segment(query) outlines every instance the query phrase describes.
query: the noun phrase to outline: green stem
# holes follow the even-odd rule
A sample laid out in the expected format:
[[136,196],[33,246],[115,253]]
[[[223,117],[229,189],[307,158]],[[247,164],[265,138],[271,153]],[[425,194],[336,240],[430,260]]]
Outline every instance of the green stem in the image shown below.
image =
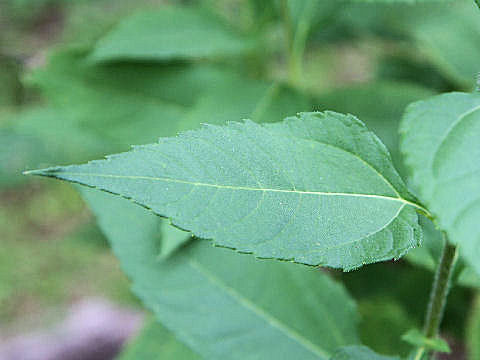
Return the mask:
[[292,85],[296,85],[301,84],[303,76],[303,57],[310,28],[310,17],[315,5],[314,1],[307,3],[303,9],[302,13],[298,20],[298,24],[294,24],[290,14],[290,11],[287,0],[283,0],[283,13],[287,44],[287,45],[289,80]]
[[[439,332],[440,326],[444,313],[447,297],[450,289],[452,276],[453,275],[456,262],[458,256],[457,247],[448,243],[448,239],[444,233],[444,246],[440,260],[436,272],[428,306],[424,329],[425,336],[432,339],[437,337]],[[417,353],[417,357],[421,360],[423,353],[428,353],[425,348],[420,348]]]

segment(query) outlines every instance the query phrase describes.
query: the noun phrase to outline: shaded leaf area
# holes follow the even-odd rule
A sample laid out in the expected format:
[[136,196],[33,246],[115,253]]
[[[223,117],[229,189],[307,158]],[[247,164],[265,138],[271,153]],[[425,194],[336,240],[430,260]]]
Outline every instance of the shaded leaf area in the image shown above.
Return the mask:
[[141,332],[125,349],[118,357],[118,360],[156,360],[167,359],[190,360],[200,360],[202,358],[178,340],[172,333],[159,323],[154,320],[150,320]]
[[91,61],[145,60],[164,61],[175,59],[184,59],[233,56],[242,55],[252,50],[255,45],[256,40],[237,33],[219,18],[205,9],[200,7],[165,6],[159,9],[153,9],[142,11],[124,19],[112,30],[99,40],[90,56]]
[[294,264],[255,259],[249,256],[236,254],[226,249],[213,248],[206,242],[196,241],[165,261],[159,262],[155,254],[157,244],[143,230],[142,222],[155,215],[121,198],[84,188],[82,193],[92,208],[102,229],[109,239],[115,253],[120,260],[123,268],[133,282],[133,290],[175,336],[203,358],[212,359],[251,359],[264,358],[289,359],[299,357],[303,359],[327,359],[338,346],[357,343],[356,327],[357,319],[355,306],[343,287],[318,270]]
[[[411,30],[413,37],[417,41],[419,49],[428,56],[430,61],[436,65],[446,76],[454,81],[465,89],[473,89],[475,82],[475,77],[479,71],[478,63],[474,60],[480,56],[480,46],[477,40],[480,36],[480,23],[478,20],[478,8],[474,1],[458,1],[442,8],[436,9],[427,16],[419,18],[415,21],[415,25]],[[449,31],[442,31],[448,27]]]
[[[416,83],[422,82],[432,76],[431,64],[444,79],[439,84],[443,88],[442,83],[446,82],[454,85],[454,89],[473,89],[475,82],[475,76],[479,70],[474,59],[478,58],[480,47],[476,40],[480,35],[480,28],[477,20],[478,10],[473,0],[407,1],[386,0],[380,1],[357,0],[344,3],[338,12],[335,21],[324,25],[319,32],[312,37],[320,42],[326,40],[337,41],[339,37],[343,39],[361,39],[365,37],[374,35],[379,42],[379,46],[385,45],[388,50],[392,46],[396,49],[393,53],[397,55],[403,54],[410,61],[416,62],[426,68],[424,73],[418,71],[417,78],[413,78],[408,74],[403,75]],[[387,51],[391,56],[392,52]]]
[[428,98],[435,94],[432,90],[412,84],[396,82],[376,82],[371,84],[352,86],[334,90],[317,96],[315,106],[320,110],[328,109],[344,113],[356,114],[382,141],[387,147],[392,157],[393,163],[402,175],[406,172],[403,165],[399,148],[399,141],[398,128],[403,114],[407,105],[414,101]]
[[[14,147],[7,147],[7,151],[0,156],[5,159],[0,166],[0,183],[13,184],[21,180],[19,173],[26,168],[70,162],[80,162],[113,152],[128,150],[131,144],[153,142],[162,136],[172,136],[180,131],[198,127],[203,122],[211,122],[222,124],[233,119],[250,118],[260,122],[267,122],[295,113],[299,110],[309,110],[313,107],[308,97],[286,86],[249,78],[227,68],[205,64],[194,65],[185,63],[178,63],[161,65],[148,63],[140,64],[123,63],[99,66],[93,66],[86,60],[84,51],[68,50],[53,54],[46,67],[38,70],[29,77],[29,83],[39,89],[49,101],[48,107],[37,106],[17,113],[6,114],[6,118],[10,120],[0,130],[0,135],[6,143],[19,144]],[[232,88],[237,90],[235,96],[230,95]]]
[[[418,267],[414,267],[405,262],[394,263],[386,262],[364,267],[356,271],[342,274],[341,279],[358,304],[358,309],[361,319],[359,326],[359,334],[362,343],[378,353],[392,356],[397,355],[406,356],[412,347],[401,339],[402,335],[413,328],[419,328],[423,327],[425,308],[428,304],[432,280],[434,275],[430,272]],[[456,287],[449,296],[446,312],[442,326],[442,334],[448,337],[450,343],[460,343],[463,338],[465,324],[468,320],[468,313],[464,311],[471,305],[471,290],[463,287]],[[455,346],[451,348],[455,355],[459,355],[458,350]],[[412,289],[415,289],[415,296],[412,296]]]
[[[405,259],[412,263],[425,268],[433,272],[438,264],[444,243],[441,231],[437,230],[432,222],[421,216],[419,218],[419,222],[422,227],[423,235],[423,239],[422,246],[412,250],[406,255]],[[454,277],[454,282],[463,286],[478,288],[480,287],[480,276],[476,273],[475,269],[471,266],[461,257],[456,266]]]
[[467,326],[466,335],[467,351],[468,349],[469,359],[476,359],[480,357],[480,297],[477,292],[476,298],[474,302]]
[[400,360],[400,357],[392,357],[380,355],[376,353],[368,348],[363,346],[348,346],[350,347],[345,347],[337,351],[329,360]]
[[451,352],[450,348],[447,342],[439,337],[434,339],[426,337],[420,330],[416,329],[412,329],[405,333],[402,337],[403,340],[415,347],[421,347],[431,351],[449,353]]
[[421,236],[416,213],[417,206],[394,168],[387,150],[377,137],[354,117],[331,112],[321,113],[305,113],[280,123],[261,125],[248,121],[221,127],[210,125],[199,130],[186,132],[174,138],[162,138],[159,143],[134,148],[131,152],[111,156],[104,160],[94,161],[84,165],[51,168],[30,173],[57,178],[93,187],[126,197],[171,220],[174,225],[192,232],[195,236],[213,240],[215,244],[254,254],[263,258],[291,259],[297,262],[312,265],[324,265],[349,270],[365,264],[399,257],[412,248],[418,246]]
[[411,179],[420,199],[426,204],[434,216],[438,227],[446,232],[450,241],[460,245],[464,258],[480,273],[478,258],[480,254],[480,228],[477,221],[480,216],[480,145],[478,138],[480,131],[480,94],[452,93],[437,96],[425,101],[412,104],[407,110],[401,127],[402,139],[401,147],[405,157],[405,162],[411,173]]

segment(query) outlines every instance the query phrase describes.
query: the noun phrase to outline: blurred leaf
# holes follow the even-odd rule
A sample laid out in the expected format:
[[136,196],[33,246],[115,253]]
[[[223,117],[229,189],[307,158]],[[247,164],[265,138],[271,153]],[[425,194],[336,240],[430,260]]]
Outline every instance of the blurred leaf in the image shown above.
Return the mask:
[[161,260],[168,258],[170,256],[183,245],[191,239],[191,235],[187,232],[178,229],[172,225],[165,219],[160,219],[161,223],[161,242],[159,258]]
[[406,164],[410,171],[412,184],[417,192],[420,199],[434,216],[437,226],[447,233],[449,241],[460,246],[460,250],[466,260],[480,273],[478,258],[480,254],[480,229],[478,221],[480,213],[480,143],[477,138],[480,133],[480,93],[449,93],[411,104],[408,108],[401,125],[401,147]]
[[157,261],[155,254],[156,243],[148,236],[144,238],[141,222],[131,222],[131,214],[136,213],[138,218],[155,215],[123,199],[104,193],[82,188],[83,194],[93,209],[101,227],[110,240],[114,251],[120,259],[123,268],[133,281],[133,290],[149,308],[153,309],[160,321],[182,341],[203,357],[210,359],[238,358],[243,359],[271,358],[282,359],[328,359],[329,355],[336,347],[357,342],[356,329],[357,317],[354,304],[341,285],[333,281],[325,274],[315,269],[293,264],[256,259],[250,256],[237,254],[227,249],[214,248],[204,241],[195,242],[163,263]]
[[159,360],[163,359],[182,360],[198,360],[203,359],[197,355],[185,345],[177,340],[175,336],[159,323],[151,319],[145,326],[141,332],[126,348],[119,356],[116,360]]
[[413,35],[418,42],[418,48],[427,55],[434,64],[449,77],[467,90],[473,89],[475,84],[475,76],[480,72],[480,66],[477,60],[480,58],[480,45],[478,41],[480,37],[480,31],[479,10],[473,1],[457,1],[447,7],[441,7],[442,11],[433,11],[427,16],[423,16],[417,19],[416,24],[411,29]]
[[[362,343],[368,346],[377,352],[390,355],[407,353],[410,347],[401,340],[401,336],[409,329],[417,325],[415,319],[411,313],[411,309],[406,310],[405,305],[399,302],[395,294],[390,294],[386,288],[384,293],[375,294],[365,299],[358,300],[358,306],[361,319],[359,330]],[[373,286],[369,286],[368,291],[375,292]],[[399,269],[395,266],[397,275],[394,279],[402,275],[398,275]],[[372,277],[366,277],[366,282],[371,282]],[[423,312],[423,303],[421,309]],[[401,284],[395,285],[400,286]]]
[[368,348],[363,346],[350,346],[339,349],[329,360],[401,360],[397,357],[392,357],[384,356],[377,354]]
[[431,90],[418,86],[406,83],[386,82],[380,82],[363,85],[359,85],[331,91],[316,97],[316,103],[319,110],[330,109],[338,112],[355,114],[382,140],[389,150],[396,168],[401,174],[405,174],[402,159],[399,150],[399,139],[398,130],[399,124],[405,109],[409,103],[432,96],[434,94]]
[[140,12],[131,16],[124,20],[115,28],[100,40],[91,54],[90,59],[96,62],[126,60],[166,60],[232,56],[244,54],[252,50],[256,44],[252,38],[248,38],[237,33],[212,14],[201,8],[165,6],[159,9]]
[[14,60],[2,57],[0,53],[0,106],[14,106],[19,104],[21,100],[21,96],[22,88],[19,78],[19,74],[20,68],[18,64],[16,64]]
[[112,155],[106,159],[85,164],[31,171],[30,174],[57,178],[93,187],[129,198],[158,214],[171,219],[172,223],[204,239],[212,239],[216,245],[232,248],[238,251],[251,253],[258,257],[288,260],[310,265],[321,265],[350,270],[366,264],[401,257],[410,249],[419,245],[422,234],[417,222],[417,205],[394,168],[387,150],[380,140],[355,117],[331,112],[319,113],[303,113],[279,123],[259,125],[249,121],[242,123],[230,123],[224,127],[209,125],[197,130],[183,133],[174,138],[163,138],[158,143],[141,146],[127,153]]
[[242,78],[238,78],[231,83],[231,89],[234,89],[234,96],[230,91],[223,89],[215,89],[205,94],[187,114],[183,121],[183,127],[186,129],[191,129],[197,126],[201,123],[217,124],[222,125],[230,121],[236,121],[242,119],[250,119],[256,122],[274,122],[286,117],[294,115],[299,112],[312,110],[312,104],[310,99],[306,96],[284,85],[249,79]]
[[472,308],[472,311],[469,317],[466,333],[466,343],[469,356],[468,359],[474,360],[475,359],[480,359],[480,295],[477,294],[475,301]]
[[[406,255],[405,259],[414,264],[434,272],[440,258],[444,242],[441,232],[435,228],[434,224],[423,216],[419,216],[419,221],[423,231],[423,241],[422,246],[414,249]],[[462,257],[460,257],[457,263],[455,270],[454,281],[463,286],[480,288],[480,276],[476,274],[473,268],[467,265]]]
[[451,349],[446,341],[440,338],[436,338],[434,339],[426,337],[422,332],[417,329],[412,329],[405,333],[402,337],[403,340],[412,345],[416,347],[422,347],[428,350],[437,352],[450,353]]
[[185,106],[193,105],[200,94],[213,89],[228,89],[233,78],[240,76],[233,72],[209,65],[195,65],[179,63],[127,63],[105,64],[94,66],[85,59],[86,51],[72,50],[64,50],[52,53],[45,67],[35,70],[28,78],[28,83],[39,88],[49,101],[56,105],[81,107],[85,97],[89,100],[98,96],[102,98],[123,96],[151,103],[164,102]]

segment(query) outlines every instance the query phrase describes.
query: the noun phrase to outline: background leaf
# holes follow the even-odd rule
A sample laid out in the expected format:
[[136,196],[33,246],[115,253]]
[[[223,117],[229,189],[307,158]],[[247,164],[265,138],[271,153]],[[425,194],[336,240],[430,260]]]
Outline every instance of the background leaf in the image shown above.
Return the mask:
[[177,340],[175,336],[159,323],[153,320],[150,320],[141,332],[131,343],[127,345],[126,349],[118,356],[118,360],[158,360],[162,359],[189,360],[200,360],[202,358],[193,352],[185,345]]
[[480,94],[451,93],[437,96],[425,101],[412,104],[407,110],[401,127],[402,137],[401,147],[405,157],[405,161],[411,172],[411,178],[420,198],[427,206],[434,216],[439,228],[447,232],[450,241],[461,245],[461,250],[465,258],[480,272],[479,264],[477,260],[480,253],[480,231],[477,220],[480,215],[480,164],[477,160],[480,156],[480,143],[477,138],[480,133]]
[[477,294],[476,298],[473,304],[473,306],[468,323],[466,334],[466,340],[469,357],[469,359],[476,359],[480,357],[480,296]]
[[133,281],[133,290],[156,315],[160,321],[182,341],[203,357],[210,359],[250,359],[275,357],[281,360],[299,356],[303,359],[328,359],[329,355],[336,347],[357,342],[355,327],[357,320],[354,304],[343,288],[319,270],[289,263],[257,260],[249,256],[236,254],[226,249],[215,249],[205,242],[195,242],[166,261],[159,262],[155,255],[156,244],[149,235],[143,232],[143,221],[156,215],[121,198],[88,189],[82,189],[83,194],[97,216],[100,226],[111,242],[114,252],[121,261],[123,269]]
[[251,51],[255,44],[253,39],[240,35],[212,14],[201,8],[167,6],[160,9],[146,11],[135,14],[125,19],[114,29],[99,41],[90,57],[93,61],[132,60],[152,60],[163,61],[175,59],[201,58],[238,55]]

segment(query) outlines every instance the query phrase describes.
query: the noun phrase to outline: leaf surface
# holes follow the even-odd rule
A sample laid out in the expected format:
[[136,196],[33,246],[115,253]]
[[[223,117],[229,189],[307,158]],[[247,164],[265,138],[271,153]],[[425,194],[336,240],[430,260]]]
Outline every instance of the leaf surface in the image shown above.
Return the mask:
[[316,97],[316,103],[323,109],[328,109],[342,113],[347,113],[354,114],[361,119],[366,125],[370,129],[378,136],[387,147],[392,157],[393,163],[402,176],[405,173],[399,147],[399,141],[398,128],[403,114],[408,104],[415,101],[428,98],[434,95],[432,91],[426,88],[406,83],[381,81],[370,84],[352,86],[333,90]]
[[480,358],[480,297],[478,293],[477,294],[472,309],[467,326],[466,333],[466,341],[469,357],[469,359],[475,359]]
[[199,130],[186,132],[175,138],[163,138],[159,143],[138,147],[130,152],[111,156],[106,160],[94,161],[84,165],[51,168],[32,172],[34,174],[58,178],[94,187],[129,198],[162,216],[170,218],[175,226],[191,231],[197,237],[214,240],[215,244],[254,254],[258,257],[284,259],[312,265],[325,265],[349,270],[367,263],[401,257],[408,250],[418,245],[421,238],[416,212],[418,208],[393,166],[388,152],[379,139],[354,117],[330,112],[322,113],[306,113],[277,124],[258,125],[250,121],[222,126],[205,126]]
[[480,216],[480,137],[480,94],[448,93],[410,105],[405,114],[401,127],[402,137],[401,148],[405,156],[405,162],[411,173],[411,178],[419,197],[432,213],[439,228],[447,232],[448,237],[453,243],[460,244],[463,255],[479,273],[480,265],[478,261],[480,254],[480,227],[478,223]]
[[256,259],[250,256],[236,254],[226,249],[213,248],[207,242],[195,241],[165,261],[159,262],[155,254],[157,245],[154,239],[144,232],[142,222],[149,218],[155,218],[154,214],[119,197],[85,188],[83,194],[95,213],[100,226],[109,239],[115,253],[120,260],[122,267],[133,282],[133,290],[156,315],[159,320],[181,341],[205,359],[254,359],[263,358],[288,359],[327,359],[338,346],[357,343],[356,327],[357,316],[354,304],[342,286],[317,269],[301,266],[296,264]]
[[392,357],[380,355],[376,353],[368,348],[363,346],[349,346],[341,349],[336,352],[329,360],[400,360],[400,357]]
[[203,358],[196,354],[185,345],[176,339],[174,335],[159,323],[153,320],[150,320],[141,332],[126,348],[119,356],[117,360],[159,360],[164,359],[187,360],[199,360]]
[[163,60],[200,58],[239,55],[252,50],[255,44],[253,40],[237,33],[212,14],[201,8],[187,7],[164,6],[159,9],[140,12],[133,15],[120,22],[115,28],[98,42],[90,57],[94,61],[131,60]]

